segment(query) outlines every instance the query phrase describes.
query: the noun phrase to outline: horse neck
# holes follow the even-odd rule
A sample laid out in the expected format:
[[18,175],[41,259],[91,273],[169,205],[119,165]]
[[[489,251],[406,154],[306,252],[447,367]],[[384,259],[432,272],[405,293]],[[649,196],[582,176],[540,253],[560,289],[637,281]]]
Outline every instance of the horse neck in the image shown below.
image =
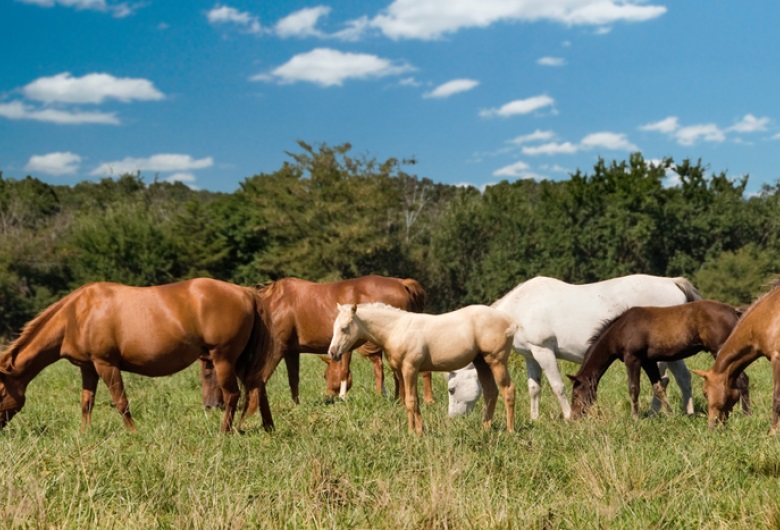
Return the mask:
[[0,370],[19,381],[25,386],[45,368],[60,359],[60,352],[65,332],[64,319],[60,312],[65,300],[61,301],[48,308],[25,326],[20,336],[9,347],[4,353],[0,365]]
[[743,331],[748,327],[740,327],[735,334],[733,331],[716,356],[716,359],[711,370],[716,373],[724,373],[728,378],[733,379],[749,365],[760,357],[763,354],[750,338],[752,334],[752,330]]
[[392,328],[395,324],[405,313],[399,310],[380,307],[359,306],[356,315],[356,320],[360,335],[360,339],[367,340],[378,345],[383,346],[387,340]]
[[609,367],[618,357],[612,353],[612,342],[609,338],[609,330],[593,343],[584,354],[584,359],[577,376],[585,380],[593,381],[595,387]]

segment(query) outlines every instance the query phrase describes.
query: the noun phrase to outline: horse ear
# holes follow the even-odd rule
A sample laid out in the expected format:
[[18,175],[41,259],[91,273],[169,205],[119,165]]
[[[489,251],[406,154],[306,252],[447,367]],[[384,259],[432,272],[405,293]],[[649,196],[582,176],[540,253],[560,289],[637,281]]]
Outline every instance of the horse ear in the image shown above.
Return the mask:
[[357,304],[352,304],[350,308],[351,313],[354,315],[356,312],[357,308]]
[[577,382],[579,380],[577,376],[576,375],[566,374],[569,379],[573,382]]
[[709,370],[699,370],[693,369],[695,370],[691,370],[691,372],[705,379],[708,379],[710,372]]
[[320,355],[322,356],[319,356],[320,359],[327,364],[330,364],[331,360],[328,356]]

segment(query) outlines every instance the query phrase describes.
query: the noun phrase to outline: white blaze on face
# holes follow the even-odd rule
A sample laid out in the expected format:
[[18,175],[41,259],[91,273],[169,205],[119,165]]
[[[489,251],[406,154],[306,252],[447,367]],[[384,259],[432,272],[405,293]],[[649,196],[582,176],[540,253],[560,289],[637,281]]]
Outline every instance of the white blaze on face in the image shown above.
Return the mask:
[[347,382],[346,380],[342,380],[340,386],[340,390],[339,397],[343,399],[346,396],[347,392]]
[[482,393],[482,388],[477,376],[477,372],[473,364],[470,364],[461,369],[448,374],[448,389],[449,409],[448,413],[449,417],[454,417],[466,414],[473,410]]

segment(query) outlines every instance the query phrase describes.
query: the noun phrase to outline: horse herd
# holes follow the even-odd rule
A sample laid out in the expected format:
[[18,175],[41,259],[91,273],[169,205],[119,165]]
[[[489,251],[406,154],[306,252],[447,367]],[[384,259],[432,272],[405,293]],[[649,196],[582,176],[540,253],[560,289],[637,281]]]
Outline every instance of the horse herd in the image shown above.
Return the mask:
[[[422,372],[425,401],[433,401],[430,371],[448,372],[449,411],[452,416],[472,409],[480,394],[484,394],[483,425],[490,425],[499,393],[505,402],[507,430],[514,430],[515,389],[507,366],[512,349],[525,356],[532,419],[538,419],[542,372],[546,375],[566,419],[584,416],[594,402],[601,376],[616,359],[626,363],[633,416],[637,416],[640,370],[645,371],[654,389],[653,410],[669,406],[665,394],[667,367],[682,390],[684,412],[693,413],[691,376],[682,359],[705,349],[717,357],[711,369],[693,372],[703,377],[710,428],[725,421],[739,399],[745,412],[751,409],[745,368],[762,355],[771,360],[775,382],[771,433],[780,426],[780,286],[758,299],[743,313],[724,303],[703,299],[687,279],[634,275],[578,286],[543,276],[523,282],[490,306],[476,305],[439,315],[423,314],[426,293],[416,280],[369,276],[333,283],[315,283],[293,278],[283,279],[256,289],[205,278],[152,287],[135,287],[103,282],[84,285],[42,311],[0,355],[0,429],[24,406],[27,386],[46,366],[64,358],[80,368],[82,379],[82,429],[89,427],[98,381],[103,380],[128,430],[135,429],[122,379],[122,370],[148,376],[171,375],[200,360],[204,406],[225,407],[221,431],[232,432],[243,385],[245,397],[240,421],[259,409],[265,430],[274,426],[265,385],[282,359],[286,364],[293,401],[298,401],[300,353],[319,353],[326,362],[327,396],[344,396],[351,384],[350,359],[354,347],[373,362],[377,392],[385,393],[382,354],[395,375],[395,395],[406,406],[409,432],[424,432],[417,391],[417,377]],[[572,379],[572,405],[567,399],[557,361],[559,357],[582,365]]]

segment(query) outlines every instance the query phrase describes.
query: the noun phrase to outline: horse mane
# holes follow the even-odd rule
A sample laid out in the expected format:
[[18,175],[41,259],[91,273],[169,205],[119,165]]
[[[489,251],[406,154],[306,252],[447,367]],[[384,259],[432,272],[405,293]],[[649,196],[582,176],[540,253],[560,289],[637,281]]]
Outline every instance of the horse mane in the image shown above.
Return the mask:
[[64,297],[43,310],[31,320],[25,324],[19,336],[11,342],[2,354],[0,354],[0,373],[10,376],[14,368],[14,363],[19,353],[32,339],[38,332],[80,289]]
[[280,291],[282,287],[279,285],[280,281],[268,281],[261,284],[257,284],[254,288],[257,295],[261,297],[264,301],[272,297],[276,292]]
[[600,323],[599,327],[594,330],[593,335],[589,338],[587,342],[588,346],[588,353],[590,350],[590,346],[596,343],[596,342],[610,326],[612,326],[616,321],[622,317],[624,313],[631,308],[626,308],[615,316],[611,318],[605,319]]
[[740,314],[740,319],[744,319],[754,308],[757,304],[769,295],[776,291],[780,286],[780,276],[774,276],[763,285],[767,290],[756,298],[748,307],[741,306],[736,308],[738,313]]
[[366,303],[357,304],[358,308],[380,309],[384,309],[391,310],[395,312],[405,312],[404,310],[394,306],[392,306],[382,302],[370,302]]

